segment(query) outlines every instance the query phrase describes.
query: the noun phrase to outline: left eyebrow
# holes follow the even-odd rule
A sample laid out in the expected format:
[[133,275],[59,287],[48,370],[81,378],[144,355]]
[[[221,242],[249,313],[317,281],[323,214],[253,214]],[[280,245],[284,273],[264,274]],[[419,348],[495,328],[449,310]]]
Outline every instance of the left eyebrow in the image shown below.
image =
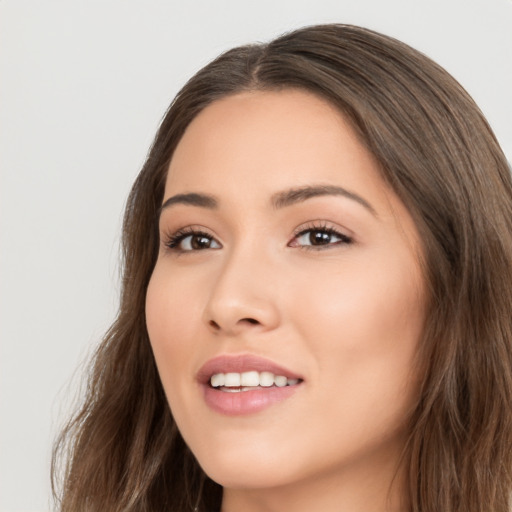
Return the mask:
[[210,209],[218,209],[218,203],[217,199],[213,196],[207,194],[197,193],[182,193],[170,197],[163,203],[158,212],[158,216],[160,216],[163,210],[172,206],[176,204],[182,204],[205,208]]
[[367,209],[373,215],[377,217],[377,213],[374,207],[366,200],[357,194],[342,187],[331,185],[314,185],[294,188],[274,194],[271,199],[272,206],[276,209],[287,207],[307,200],[314,197],[324,196],[328,195],[341,196],[352,200],[358,203]]

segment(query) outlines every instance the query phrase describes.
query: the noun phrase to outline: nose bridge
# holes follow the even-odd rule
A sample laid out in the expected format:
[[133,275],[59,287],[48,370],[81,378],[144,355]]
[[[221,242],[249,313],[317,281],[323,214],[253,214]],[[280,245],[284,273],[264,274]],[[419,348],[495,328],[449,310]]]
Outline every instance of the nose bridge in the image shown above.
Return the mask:
[[226,334],[236,334],[242,330],[257,326],[265,330],[275,328],[279,320],[275,290],[272,280],[274,273],[275,265],[269,254],[253,243],[246,243],[235,246],[227,253],[212,287],[204,312],[204,321],[216,331],[222,331]]

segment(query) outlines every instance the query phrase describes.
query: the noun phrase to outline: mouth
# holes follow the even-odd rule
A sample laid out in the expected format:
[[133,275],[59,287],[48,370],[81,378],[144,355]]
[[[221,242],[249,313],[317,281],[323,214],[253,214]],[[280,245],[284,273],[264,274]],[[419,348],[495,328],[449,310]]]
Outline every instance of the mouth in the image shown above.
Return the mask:
[[229,416],[256,413],[293,395],[297,389],[301,387],[304,380],[300,375],[267,359],[252,355],[224,355],[210,360],[202,366],[197,375],[197,379],[201,385],[206,404],[215,411]]
[[232,392],[244,392],[263,388],[293,386],[298,384],[302,380],[297,378],[289,378],[284,375],[275,375],[274,373],[267,371],[260,372],[256,371],[249,371],[241,373],[232,372],[228,373],[217,373],[212,376],[209,381],[210,386],[221,391]]

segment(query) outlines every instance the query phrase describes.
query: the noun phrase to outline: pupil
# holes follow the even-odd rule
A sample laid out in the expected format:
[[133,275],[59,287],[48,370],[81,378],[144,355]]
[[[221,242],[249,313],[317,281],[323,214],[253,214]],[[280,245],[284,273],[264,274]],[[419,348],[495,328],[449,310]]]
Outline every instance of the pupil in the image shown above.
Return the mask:
[[329,243],[330,238],[330,234],[320,231],[314,231],[312,234],[312,240],[311,238],[312,245],[322,245],[326,243]]
[[202,249],[207,248],[210,246],[210,239],[206,237],[202,236],[194,236],[192,239],[191,244],[192,248],[198,250]]

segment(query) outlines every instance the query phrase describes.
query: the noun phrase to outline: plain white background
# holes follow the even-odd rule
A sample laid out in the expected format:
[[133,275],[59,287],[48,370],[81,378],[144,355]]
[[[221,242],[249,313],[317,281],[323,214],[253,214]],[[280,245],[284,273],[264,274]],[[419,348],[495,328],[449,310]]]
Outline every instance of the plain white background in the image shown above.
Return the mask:
[[1,175],[0,198],[1,247],[0,458],[0,512],[33,512],[50,510],[49,466],[51,443],[78,389],[80,367],[115,315],[118,290],[118,246],[123,204],[166,107],[187,78],[221,51],[242,43],[264,41],[290,29],[319,22],[355,23],[395,36],[429,55],[450,71],[473,96],[489,120],[508,158],[512,160],[512,0],[260,0],[256,1],[214,0],[181,1],[129,0],[0,0],[0,153]]

